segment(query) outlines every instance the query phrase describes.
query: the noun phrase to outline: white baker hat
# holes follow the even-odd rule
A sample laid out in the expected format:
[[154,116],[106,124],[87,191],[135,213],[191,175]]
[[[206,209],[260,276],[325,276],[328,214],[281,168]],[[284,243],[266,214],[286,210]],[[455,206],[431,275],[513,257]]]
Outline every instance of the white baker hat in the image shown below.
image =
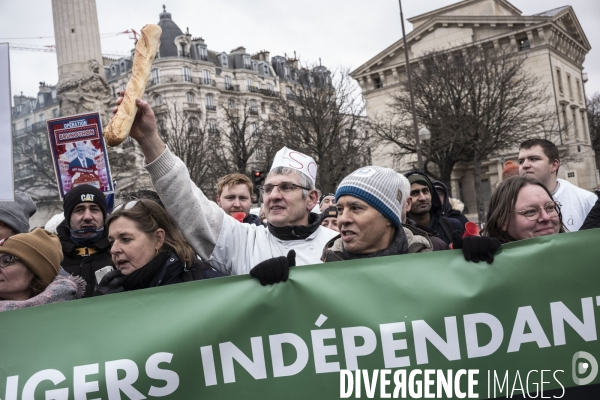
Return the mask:
[[316,179],[317,171],[317,166],[315,160],[311,157],[296,151],[290,149],[285,146],[276,153],[271,169],[272,170],[278,167],[286,167],[295,169],[301,172],[309,178],[314,184]]

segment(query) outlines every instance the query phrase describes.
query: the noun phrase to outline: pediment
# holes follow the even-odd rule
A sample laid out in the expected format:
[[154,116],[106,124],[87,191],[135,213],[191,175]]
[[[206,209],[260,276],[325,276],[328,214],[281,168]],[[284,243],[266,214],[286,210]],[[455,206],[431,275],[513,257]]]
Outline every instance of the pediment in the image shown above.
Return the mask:
[[567,7],[561,12],[552,17],[553,22],[554,22],[560,27],[572,38],[583,46],[589,51],[592,48],[579,22],[577,17],[574,12],[573,7]]
[[411,23],[415,29],[432,18],[443,16],[520,16],[522,12],[506,0],[463,0],[442,8],[423,14],[406,19]]

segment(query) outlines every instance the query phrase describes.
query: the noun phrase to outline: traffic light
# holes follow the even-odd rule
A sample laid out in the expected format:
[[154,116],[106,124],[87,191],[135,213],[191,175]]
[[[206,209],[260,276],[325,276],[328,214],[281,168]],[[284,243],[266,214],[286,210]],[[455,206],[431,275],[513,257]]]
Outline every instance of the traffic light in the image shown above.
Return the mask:
[[252,173],[252,181],[254,189],[254,193],[256,197],[256,201],[252,201],[259,204],[260,202],[260,188],[264,182],[266,175],[264,171],[257,170],[253,170]]

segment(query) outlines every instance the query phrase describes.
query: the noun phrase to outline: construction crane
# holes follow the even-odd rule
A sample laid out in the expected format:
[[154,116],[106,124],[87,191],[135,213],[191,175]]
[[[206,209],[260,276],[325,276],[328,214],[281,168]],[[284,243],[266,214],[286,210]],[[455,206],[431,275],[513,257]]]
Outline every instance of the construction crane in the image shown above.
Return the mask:
[[[13,50],[20,51],[32,51],[45,52],[56,53],[56,45],[32,45],[9,43],[9,48]],[[103,34],[100,36],[106,37],[115,36],[125,34],[129,34],[129,38],[134,40],[134,43],[137,43],[138,34],[136,30],[132,29],[112,34]],[[130,55],[129,53],[123,53],[110,51],[103,53],[103,57],[115,58],[119,58],[126,57]],[[21,39],[30,39],[28,38],[18,38]],[[29,38],[32,39],[38,39],[36,38]]]

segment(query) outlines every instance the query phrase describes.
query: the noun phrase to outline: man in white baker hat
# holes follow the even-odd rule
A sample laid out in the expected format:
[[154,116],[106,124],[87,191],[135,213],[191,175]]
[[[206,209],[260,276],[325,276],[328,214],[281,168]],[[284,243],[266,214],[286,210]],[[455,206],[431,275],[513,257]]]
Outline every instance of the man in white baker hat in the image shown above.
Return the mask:
[[317,166],[312,158],[284,147],[277,154],[263,186],[263,198],[268,227],[240,223],[226,213],[215,203],[209,200],[191,180],[185,164],[168,149],[158,134],[154,114],[147,102],[137,98],[138,114],[129,134],[138,142],[147,162],[146,168],[165,207],[197,254],[212,267],[228,275],[248,274],[258,263],[279,257],[281,262],[285,259],[292,265],[321,264],[320,257],[324,246],[337,232],[319,226],[318,216],[309,212],[319,202],[315,184]]

